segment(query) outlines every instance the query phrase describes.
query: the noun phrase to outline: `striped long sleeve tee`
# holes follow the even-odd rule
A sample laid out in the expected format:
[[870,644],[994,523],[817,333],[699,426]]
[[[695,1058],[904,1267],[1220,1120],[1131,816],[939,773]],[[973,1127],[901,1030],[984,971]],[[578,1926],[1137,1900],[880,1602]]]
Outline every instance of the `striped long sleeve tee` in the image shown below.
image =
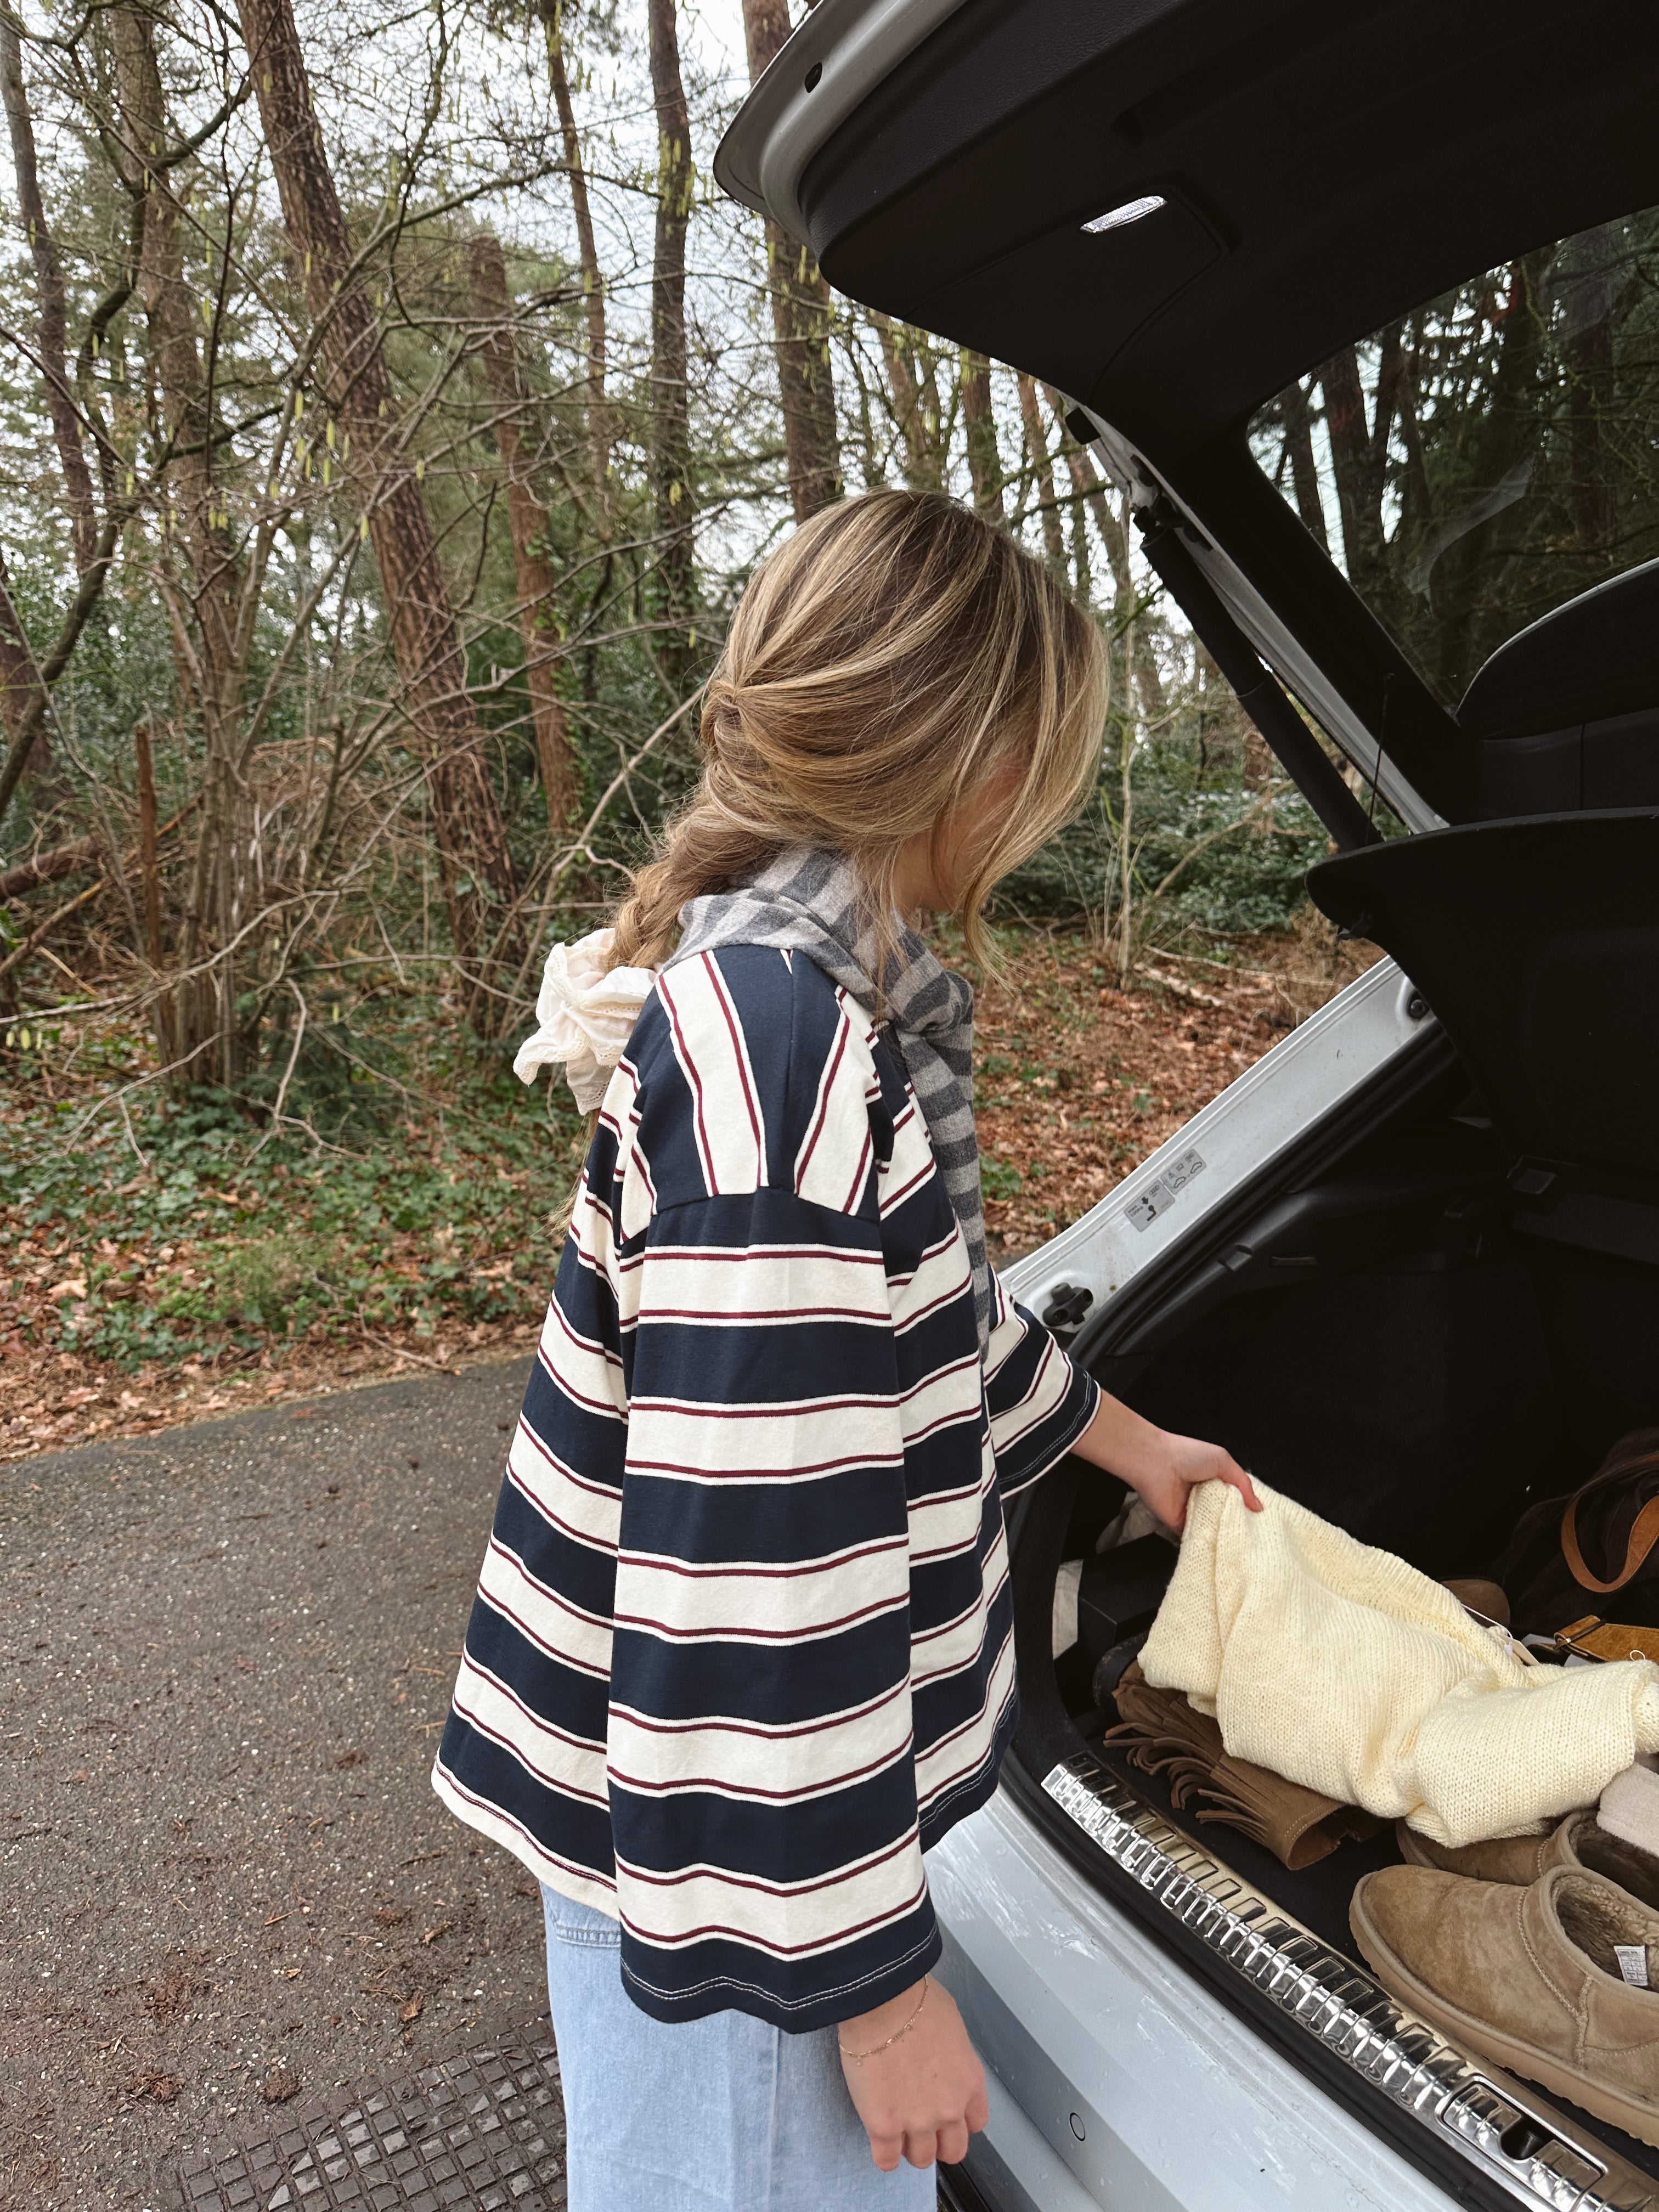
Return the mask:
[[541,1881],[619,1920],[623,1984],[643,2010],[667,2021],[734,2008],[799,2032],[860,2014],[915,1982],[940,1950],[922,1862],[925,1850],[991,1795],[1017,1713],[1004,1500],[1055,1464],[1092,1419],[1099,1392],[1028,1315],[997,1293],[988,1348],[981,1359],[967,1253],[902,1066],[858,1003],[803,954],[740,945],[682,960],[661,975],[606,1094],[513,1444],[433,1780],[456,1815],[514,1851]]

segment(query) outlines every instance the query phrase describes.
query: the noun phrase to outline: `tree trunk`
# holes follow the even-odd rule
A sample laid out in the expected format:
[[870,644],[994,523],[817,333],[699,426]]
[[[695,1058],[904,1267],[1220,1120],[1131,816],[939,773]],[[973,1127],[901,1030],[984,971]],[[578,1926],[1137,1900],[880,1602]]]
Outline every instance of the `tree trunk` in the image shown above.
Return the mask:
[[[1376,459],[1378,441],[1369,420],[1356,348],[1350,346],[1332,357],[1319,371],[1342,532],[1345,562],[1349,581],[1368,602],[1375,596],[1379,580],[1384,544],[1381,501],[1383,477]],[[1376,398],[1376,419],[1385,447],[1387,407],[1381,390]]]
[[1397,534],[1396,567],[1403,576],[1434,524],[1435,502],[1428,476],[1423,431],[1419,406],[1419,382],[1423,365],[1415,331],[1410,352],[1405,355],[1398,392],[1397,410],[1407,458],[1401,486],[1401,510]]
[[1285,442],[1291,469],[1294,499],[1300,520],[1322,550],[1329,550],[1311,430],[1311,416],[1307,393],[1299,380],[1286,388],[1282,404]]
[[5,902],[70,874],[100,865],[104,854],[96,839],[88,837],[42,853],[0,872],[0,902]]
[[[1133,863],[1134,860],[1133,776],[1137,738],[1131,717],[1124,716],[1119,723],[1121,787],[1118,836],[1118,877],[1119,904],[1116,920],[1116,960],[1119,989],[1127,989],[1134,964]],[[1125,658],[1133,662],[1135,653],[1137,625],[1132,613],[1127,621],[1124,641]]]
[[[1115,610],[1125,624],[1123,658],[1133,678],[1143,721],[1149,729],[1161,722],[1167,710],[1162,679],[1147,633],[1149,625],[1134,618],[1135,595],[1127,530],[1115,512],[1091,456],[1066,435],[1066,455],[1074,489],[1093,517],[1107,553],[1113,576]],[[1063,428],[1063,402],[1050,387],[1048,398]]]
[[410,465],[397,450],[391,380],[374,317],[360,273],[353,271],[350,239],[322,142],[290,0],[240,0],[240,19],[287,231],[319,331],[328,398],[349,441],[348,460],[365,499],[368,526],[388,610],[392,647],[410,721],[428,762],[434,823],[457,954],[466,981],[466,1016],[481,1032],[490,1034],[513,1009],[489,991],[494,963],[515,975],[525,963],[526,942],[504,823],[482,757],[483,735],[469,696],[465,647],[443,577],[432,526]]
[[558,113],[579,245],[587,331],[587,411],[597,524],[603,531],[608,510],[610,432],[605,387],[607,362],[606,293],[598,252],[564,52],[563,30],[565,0],[540,0],[550,79]]
[[94,559],[98,533],[91,479],[85,457],[80,422],[66,366],[66,289],[61,258],[44,209],[38,179],[35,144],[15,18],[8,12],[0,14],[0,93],[7,114],[20,213],[28,238],[35,270],[39,309],[37,342],[46,387],[46,404],[64,476],[72,551],[78,577],[84,575]]
[[[0,15],[0,100],[6,111],[20,214],[27,235],[35,271],[38,307],[36,344],[64,483],[71,550],[78,578],[84,579],[95,556],[98,530],[92,484],[66,362],[67,325],[66,289],[62,263],[40,194],[33,124],[15,18]],[[33,652],[8,592],[0,618],[0,725],[9,740],[16,738],[37,685]],[[49,783],[53,765],[43,714],[37,711],[27,767],[37,785]]]
[[151,15],[129,5],[112,10],[119,116],[118,153],[127,190],[146,201],[136,288],[146,316],[168,449],[163,483],[182,508],[183,532],[194,574],[192,604],[200,643],[203,715],[210,745],[222,732],[227,739],[239,712],[241,679],[236,663],[237,580],[235,544],[228,526],[216,520],[223,507],[213,476],[214,410],[197,343],[200,302],[184,276],[180,230],[183,211],[166,177],[148,165],[165,150],[168,130]]
[[546,511],[536,493],[521,435],[521,422],[529,404],[514,343],[503,252],[495,234],[485,230],[474,235],[470,248],[474,309],[483,325],[483,360],[493,410],[492,426],[501,466],[514,550],[518,613],[537,752],[551,830],[557,838],[570,819],[574,795],[574,772],[566,715],[556,688],[556,654],[542,627],[543,615],[556,585],[555,571],[541,549],[547,525]]
[[1613,296],[1610,271],[1617,256],[1616,234],[1613,225],[1598,225],[1583,233],[1574,243],[1573,257],[1577,264],[1568,271],[1570,311],[1562,349],[1570,428],[1569,504],[1581,551],[1603,557],[1615,526],[1613,477],[1607,465],[1607,425],[1616,418]]
[[[81,578],[54,642],[43,655],[31,657],[37,679],[16,713],[15,726],[9,730],[3,760],[0,762],[0,822],[3,820],[30,760],[31,753],[42,730],[52,689],[70,662],[82,631],[101,595],[114,555],[125,513],[119,509],[106,517],[94,550],[94,559]],[[22,630],[13,609],[9,630],[15,643],[22,639]],[[3,570],[0,568],[0,586],[3,586]]]
[[659,653],[675,698],[684,691],[690,673],[694,604],[693,553],[694,503],[689,425],[688,351],[684,307],[686,240],[694,177],[690,156],[689,114],[681,72],[675,0],[647,0],[650,65],[659,143],[659,175],[652,297],[652,393],[653,414],[653,490],[659,551],[659,605],[666,629]]
[[1057,574],[1065,575],[1066,560],[1062,521],[1057,502],[1051,456],[1033,380],[1023,372],[1017,376],[1018,396],[1032,471],[1041,509],[1041,522],[1048,564]]
[[[1501,302],[1490,293],[1479,311],[1497,337],[1497,370],[1482,369],[1486,404],[1470,413],[1458,446],[1459,473],[1468,500],[1498,491],[1512,471],[1523,468],[1536,454],[1544,398],[1540,382],[1547,372],[1545,299],[1555,250],[1548,246],[1516,258],[1507,270],[1507,295]],[[1425,573],[1437,621],[1425,644],[1432,653],[1432,673],[1443,696],[1457,696],[1483,661],[1510,634],[1505,597],[1492,588],[1491,571],[1482,574],[1504,550],[1506,501],[1482,515],[1480,507],[1460,526],[1455,508],[1443,518],[1436,532],[1442,549]]]
[[766,225],[766,246],[791,500],[797,522],[841,497],[842,483],[830,338],[834,315],[830,289],[809,249],[769,220]]
[[0,553],[0,722],[9,740],[15,739],[29,704],[40,686],[32,646],[12,596],[3,555]]
[[[798,523],[840,495],[842,482],[830,337],[833,313],[830,290],[809,249],[769,218],[765,225],[765,241],[789,485],[793,510]],[[758,80],[790,34],[787,0],[742,0],[750,85]]]
[[988,518],[1001,523],[1006,518],[1002,493],[1002,470],[993,405],[988,360],[981,355],[964,348],[961,358],[962,398],[967,455],[976,511]]
[[[192,969],[216,946],[219,957],[181,985],[173,1003],[157,1002],[157,1033],[165,1066],[177,1065],[179,1083],[201,1081],[210,1054],[221,1085],[234,1087],[242,1073],[244,1040],[237,1017],[240,963],[233,954],[247,911],[254,812],[240,763],[241,669],[238,662],[238,560],[213,475],[215,411],[198,347],[198,297],[185,279],[180,233],[184,213],[159,162],[170,136],[151,15],[129,6],[116,6],[110,22],[116,66],[118,122],[113,149],[125,187],[143,206],[141,259],[134,273],[136,294],[146,316],[150,359],[161,400],[162,442],[168,452],[161,485],[169,507],[176,507],[190,566],[189,607],[194,619],[195,652],[179,652],[182,686],[195,692],[204,738],[210,802],[204,808],[187,921],[185,965]],[[159,904],[155,945],[146,955],[160,968]]]
[[939,448],[939,410],[936,387],[917,361],[908,335],[883,313],[872,315],[888,377],[892,411],[905,447],[907,482],[912,488],[938,490],[943,488],[942,457]]
[[[163,964],[156,795],[154,781],[149,725],[141,720],[134,732],[139,821],[139,869],[143,901],[144,957],[159,983]],[[175,1006],[172,994],[161,991],[154,1004],[153,1019],[163,1066],[171,1066],[179,1057]]]

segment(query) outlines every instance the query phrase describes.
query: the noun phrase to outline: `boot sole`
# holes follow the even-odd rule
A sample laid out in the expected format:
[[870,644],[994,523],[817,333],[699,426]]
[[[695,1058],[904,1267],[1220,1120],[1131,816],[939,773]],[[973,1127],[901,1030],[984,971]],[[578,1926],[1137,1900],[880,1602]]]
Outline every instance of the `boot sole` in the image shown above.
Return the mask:
[[1457,2008],[1416,1979],[1381,1937],[1357,1895],[1351,1906],[1350,1923],[1358,1947],[1377,1978],[1401,2002],[1455,2042],[1557,2094],[1653,2148],[1659,2148],[1659,2105],[1638,2104],[1569,2067],[1555,2057]]

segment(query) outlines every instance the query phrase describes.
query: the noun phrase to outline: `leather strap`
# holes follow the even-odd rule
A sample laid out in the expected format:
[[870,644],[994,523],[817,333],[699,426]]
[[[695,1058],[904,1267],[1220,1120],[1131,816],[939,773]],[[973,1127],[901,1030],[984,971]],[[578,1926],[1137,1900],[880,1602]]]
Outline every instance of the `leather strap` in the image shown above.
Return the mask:
[[1615,1662],[1629,1659],[1659,1660],[1659,1632],[1650,1627],[1598,1623],[1591,1632],[1577,1638],[1572,1647],[1576,1651],[1605,1662]]
[[1659,1494],[1644,1504],[1631,1528],[1623,1569],[1612,1581],[1601,1581],[1590,1573],[1583,1559],[1576,1533],[1577,1496],[1569,1500],[1563,1518],[1561,1531],[1562,1547],[1569,1569],[1577,1584],[1589,1590],[1604,1595],[1621,1589],[1637,1575],[1659,1541]]

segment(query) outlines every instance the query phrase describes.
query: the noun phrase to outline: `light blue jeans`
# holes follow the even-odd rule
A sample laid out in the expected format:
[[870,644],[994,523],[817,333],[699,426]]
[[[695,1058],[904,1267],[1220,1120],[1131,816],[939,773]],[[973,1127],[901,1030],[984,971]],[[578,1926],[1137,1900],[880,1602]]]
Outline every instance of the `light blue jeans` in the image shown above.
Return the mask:
[[566,2113],[569,2212],[933,2212],[937,2175],[902,2162],[896,2173],[879,2172],[842,2077],[834,2028],[793,2035],[735,2010],[670,2026],[638,2008],[622,1987],[617,1924],[596,1911],[544,1888],[550,1998]]

